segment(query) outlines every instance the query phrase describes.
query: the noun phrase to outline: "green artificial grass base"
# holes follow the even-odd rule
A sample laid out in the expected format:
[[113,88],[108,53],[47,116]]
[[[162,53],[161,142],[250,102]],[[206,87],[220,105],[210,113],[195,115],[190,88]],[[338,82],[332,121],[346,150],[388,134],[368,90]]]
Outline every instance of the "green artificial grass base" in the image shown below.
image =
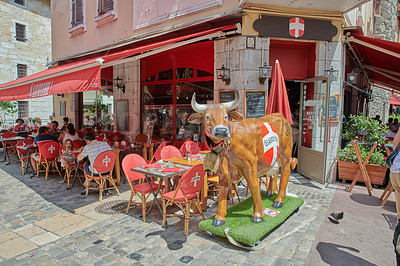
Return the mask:
[[286,196],[283,202],[283,206],[280,208],[273,208],[272,205],[277,196],[275,193],[272,198],[266,198],[262,195],[265,193],[261,190],[263,209],[267,208],[279,211],[280,213],[273,217],[264,214],[262,223],[253,223],[251,220],[253,212],[253,199],[251,197],[227,209],[227,214],[225,218],[226,220],[224,225],[219,227],[213,227],[212,222],[215,216],[200,222],[199,225],[200,229],[210,232],[223,237],[226,237],[225,232],[225,228],[229,227],[229,236],[230,236],[237,241],[251,246],[258,242],[260,239],[276,227],[285,221],[292,213],[305,202],[302,198]]

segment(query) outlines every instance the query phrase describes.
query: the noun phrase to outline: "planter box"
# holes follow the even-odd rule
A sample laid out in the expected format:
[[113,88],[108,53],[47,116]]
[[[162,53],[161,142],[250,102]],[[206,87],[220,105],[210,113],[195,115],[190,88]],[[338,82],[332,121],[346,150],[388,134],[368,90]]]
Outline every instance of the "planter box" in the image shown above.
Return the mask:
[[[339,179],[346,180],[354,180],[355,177],[357,173],[360,168],[358,163],[347,162],[343,161],[338,161],[338,167]],[[367,164],[366,167],[371,183],[372,184],[379,185],[383,185],[385,181],[385,178],[386,172],[388,168],[384,166],[378,165]],[[360,177],[358,178],[358,182],[364,182],[363,178],[360,173]]]

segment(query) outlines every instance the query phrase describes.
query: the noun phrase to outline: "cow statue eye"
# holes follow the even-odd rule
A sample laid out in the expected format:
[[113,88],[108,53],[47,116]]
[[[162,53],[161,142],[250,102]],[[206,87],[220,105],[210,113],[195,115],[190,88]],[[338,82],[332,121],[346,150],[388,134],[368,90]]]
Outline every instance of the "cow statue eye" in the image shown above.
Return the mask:
[[205,121],[210,122],[211,120],[210,116],[208,115],[205,116]]
[[224,117],[225,121],[228,121],[228,115],[225,115]]

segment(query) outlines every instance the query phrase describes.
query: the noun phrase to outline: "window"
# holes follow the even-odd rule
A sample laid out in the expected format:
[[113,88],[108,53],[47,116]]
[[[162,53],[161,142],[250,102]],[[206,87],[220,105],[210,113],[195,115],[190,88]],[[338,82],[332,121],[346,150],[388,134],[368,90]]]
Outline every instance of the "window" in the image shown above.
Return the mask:
[[112,0],[99,0],[98,5],[98,13],[99,15],[107,12],[108,11],[113,10],[114,1]]
[[18,117],[29,117],[29,114],[28,101],[18,101]]
[[72,14],[71,21],[71,27],[74,27],[78,25],[83,23],[83,0],[71,0],[71,5],[72,11],[71,9]]
[[14,4],[15,3],[25,6],[25,0],[14,0]]
[[21,64],[17,64],[17,78],[21,78],[27,76],[27,65]]
[[15,37],[17,41],[21,41],[25,42],[27,40],[26,37],[26,26],[22,24],[16,23],[15,24],[15,29],[16,35]]

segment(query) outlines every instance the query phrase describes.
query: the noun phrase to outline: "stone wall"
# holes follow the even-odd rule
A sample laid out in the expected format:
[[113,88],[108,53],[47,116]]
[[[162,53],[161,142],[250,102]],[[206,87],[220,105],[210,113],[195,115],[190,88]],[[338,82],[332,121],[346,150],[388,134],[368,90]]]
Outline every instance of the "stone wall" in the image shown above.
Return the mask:
[[382,0],[381,3],[381,12],[379,17],[375,17],[375,36],[376,38],[380,38],[385,40],[394,41],[395,39],[396,20],[397,14],[396,15],[397,9],[397,0]]
[[[51,41],[50,0],[32,0],[26,1],[26,6],[15,4],[13,0],[0,0],[0,38],[0,84],[17,79],[17,64],[23,64],[27,65],[27,74],[29,75],[46,69],[47,62],[51,60]],[[39,117],[44,121],[48,121],[49,117],[53,112],[53,104],[52,97],[43,97],[29,100],[29,117]],[[17,41],[15,38],[15,23],[19,23],[26,26],[26,42]],[[14,120],[14,117],[10,117],[9,120]]]

